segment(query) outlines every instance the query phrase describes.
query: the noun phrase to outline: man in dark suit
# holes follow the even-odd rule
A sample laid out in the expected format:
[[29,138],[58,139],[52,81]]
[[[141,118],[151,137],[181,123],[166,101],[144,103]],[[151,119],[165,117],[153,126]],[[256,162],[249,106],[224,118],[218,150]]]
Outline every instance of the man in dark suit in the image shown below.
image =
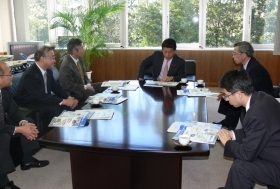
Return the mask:
[[[22,76],[18,86],[15,101],[21,106],[36,108],[40,109],[40,115],[44,126],[46,127],[50,122],[53,117],[60,115],[63,110],[73,110],[77,105],[79,101],[72,97],[63,89],[60,84],[55,81],[51,67],[54,66],[55,60],[54,48],[52,47],[44,46],[37,51],[34,56],[35,62],[31,67],[26,70]],[[55,95],[51,95],[52,91]]]
[[254,92],[253,82],[245,71],[234,70],[226,73],[222,78],[220,82],[220,86],[222,89],[223,98],[235,107],[243,106],[246,110],[246,114],[243,121],[243,128],[238,130],[230,131],[222,128],[218,133],[218,137],[224,146],[224,155],[230,157],[235,158],[229,172],[225,187],[221,187],[220,189],[251,189],[255,187],[255,182],[259,182],[263,184],[271,185],[280,188],[280,122],[280,118],[279,114],[280,110],[280,103],[273,97],[262,91]]
[[[251,79],[252,79],[253,85],[256,91],[262,91],[273,96],[273,86],[271,78],[268,72],[253,56],[254,50],[252,46],[249,42],[243,41],[235,44],[234,43],[233,58],[236,64],[240,64],[241,65],[240,69],[245,70]],[[225,119],[219,122],[213,122],[216,123],[221,124],[229,129],[235,129],[237,125],[243,108],[242,107],[236,108],[232,106],[226,101],[221,98],[221,95],[222,94],[218,95],[218,100],[221,100],[218,112],[225,115]]]
[[[13,184],[13,181],[8,180],[7,174],[15,170],[13,162],[10,155],[10,141],[12,137],[20,137],[22,147],[24,155],[21,164],[21,170],[27,170],[34,167],[43,167],[48,165],[50,161],[40,161],[32,157],[33,155],[33,150],[40,147],[37,140],[38,131],[35,124],[33,124],[31,119],[26,118],[22,112],[19,109],[17,105],[13,99],[9,87],[12,83],[12,75],[9,68],[5,63],[0,61],[0,188],[9,188],[16,189],[20,188]],[[8,117],[8,120],[12,120],[13,123],[9,122],[5,119],[5,113]]]
[[75,38],[68,41],[67,48],[69,55],[66,56],[61,65],[59,70],[60,76],[59,80],[62,87],[70,93],[70,95],[74,97],[79,100],[80,103],[84,103],[85,100],[90,96],[94,95],[94,89],[92,85],[91,86],[91,81],[86,74],[82,59],[84,52],[84,50],[82,42],[80,39]]
[[162,46],[162,51],[156,51],[150,56],[144,60],[142,62],[139,69],[138,77],[139,81],[144,79],[145,70],[152,66],[153,66],[153,72],[152,74],[153,80],[158,80],[166,82],[171,81],[180,81],[182,77],[183,78],[186,78],[185,64],[185,60],[180,57],[176,54],[176,42],[174,39],[168,38],[163,41]]

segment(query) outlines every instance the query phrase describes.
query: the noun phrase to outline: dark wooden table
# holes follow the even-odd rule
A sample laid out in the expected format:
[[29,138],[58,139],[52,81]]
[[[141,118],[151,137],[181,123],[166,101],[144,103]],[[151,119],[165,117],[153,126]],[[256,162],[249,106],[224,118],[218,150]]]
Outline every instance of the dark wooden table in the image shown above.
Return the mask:
[[[160,88],[143,87],[141,82],[140,87],[135,91],[119,91],[123,96],[129,99],[119,105],[103,104],[101,108],[113,108],[115,112],[112,120],[92,120],[88,126],[79,128],[54,128],[40,139],[40,143],[47,146],[64,148],[70,151],[72,179],[74,189],[80,188],[115,189],[153,189],[158,188],[165,189],[180,189],[182,177],[182,156],[209,156],[209,144],[204,144],[192,143],[190,150],[178,151],[174,149],[175,145],[171,138],[175,133],[167,133],[167,129],[173,122],[178,121],[195,120],[203,122],[207,122],[207,116],[206,101],[205,97],[198,97],[176,96],[176,90],[186,86],[180,85],[173,88],[164,87]],[[189,83],[188,86],[192,87],[194,83]],[[138,81],[131,81],[131,83],[136,82],[138,85]],[[91,108],[88,104],[85,108]]]

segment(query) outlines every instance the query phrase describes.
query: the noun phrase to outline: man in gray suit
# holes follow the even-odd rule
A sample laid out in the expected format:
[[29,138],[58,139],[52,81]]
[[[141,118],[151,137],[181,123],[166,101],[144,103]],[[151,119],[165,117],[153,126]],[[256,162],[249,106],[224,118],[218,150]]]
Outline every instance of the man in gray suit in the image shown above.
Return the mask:
[[234,70],[226,73],[220,81],[220,87],[222,88],[223,98],[236,108],[242,106],[246,108],[246,114],[243,121],[243,128],[238,130],[230,131],[225,129],[221,129],[218,134],[220,140],[224,146],[224,155],[230,157],[235,158],[229,172],[225,187],[221,187],[218,189],[250,189],[254,188],[256,182],[274,186],[280,188],[280,122],[280,118],[279,114],[280,110],[280,104],[273,96],[261,91],[255,92],[252,82],[246,71]]
[[150,56],[144,60],[142,62],[139,69],[138,77],[139,81],[144,79],[145,70],[152,66],[153,66],[153,72],[152,74],[153,80],[160,80],[165,82],[172,81],[180,81],[182,77],[183,78],[186,78],[185,64],[185,60],[180,57],[176,54],[176,42],[173,38],[168,38],[163,41],[162,46],[162,51],[156,51]]
[[70,39],[67,45],[67,50],[69,54],[66,57],[63,61],[61,65],[59,70],[60,76],[59,80],[62,87],[70,93],[70,95],[79,100],[80,103],[84,103],[85,100],[90,96],[94,95],[95,91],[92,85],[91,86],[91,81],[88,77],[85,71],[85,69],[82,60],[83,55],[85,50],[84,51],[83,45],[81,40],[76,38]]

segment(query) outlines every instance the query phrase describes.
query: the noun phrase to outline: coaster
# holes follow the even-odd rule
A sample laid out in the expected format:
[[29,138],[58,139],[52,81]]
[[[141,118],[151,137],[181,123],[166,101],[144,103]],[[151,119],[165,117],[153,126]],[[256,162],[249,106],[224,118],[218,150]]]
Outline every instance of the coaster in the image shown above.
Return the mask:
[[192,149],[192,147],[188,145],[186,146],[175,146],[174,149],[180,151],[191,151]]
[[120,93],[117,91],[112,91],[111,93],[116,94]]
[[200,88],[204,88],[204,85],[202,84],[197,84],[196,87]]
[[99,108],[103,106],[100,104],[92,104],[91,107],[94,108]]

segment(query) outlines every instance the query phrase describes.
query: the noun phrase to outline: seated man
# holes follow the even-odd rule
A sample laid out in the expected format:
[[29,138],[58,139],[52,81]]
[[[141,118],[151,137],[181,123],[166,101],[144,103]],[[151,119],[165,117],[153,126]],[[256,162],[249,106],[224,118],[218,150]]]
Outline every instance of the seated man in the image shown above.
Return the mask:
[[[32,157],[34,149],[39,148],[39,145],[37,139],[38,131],[36,127],[33,123],[30,123],[31,119],[28,120],[24,115],[19,109],[17,105],[13,99],[9,87],[12,83],[12,76],[9,68],[5,63],[0,61],[0,189],[9,188],[16,189],[20,188],[13,184],[13,181],[8,180],[7,174],[15,170],[13,162],[10,155],[10,143],[11,137],[20,137],[22,147],[24,155],[21,164],[21,170],[27,170],[31,168],[38,167],[43,167],[48,165],[50,161],[40,161]],[[9,119],[16,123],[16,125],[11,125],[11,123],[8,123],[4,116],[6,113]]]
[[[15,99],[18,105],[27,107],[36,108],[40,109],[40,115],[44,126],[46,127],[50,122],[53,117],[60,115],[63,110],[72,110],[78,105],[78,101],[69,95],[69,93],[64,90],[59,83],[56,82],[53,76],[53,73],[51,69],[55,62],[55,56],[53,47],[43,46],[34,55],[35,59],[35,63],[24,72],[19,83]],[[55,96],[51,94],[52,91],[55,95]]]
[[[243,41],[235,44],[234,45],[234,49],[232,54],[234,60],[236,64],[240,64],[241,65],[240,69],[246,71],[249,76],[252,80],[252,83],[256,91],[262,91],[273,96],[273,86],[271,78],[268,72],[253,56],[254,50],[252,46],[249,42]],[[234,129],[237,125],[243,108],[242,107],[236,108],[232,106],[226,101],[221,98],[221,95],[219,95],[217,100],[221,100],[218,112],[225,115],[225,119],[219,122],[213,122],[216,123],[221,124],[229,129]]]
[[153,75],[152,73],[153,80],[158,80],[166,82],[171,81],[180,81],[182,77],[183,78],[186,78],[185,64],[185,60],[180,57],[176,54],[176,42],[174,39],[168,38],[163,41],[162,46],[162,51],[156,51],[150,56],[144,60],[142,62],[139,69],[138,78],[139,80],[143,80],[144,76],[145,70],[152,66],[153,66]]
[[79,100],[80,103],[84,103],[85,100],[90,96],[94,95],[94,89],[92,85],[91,86],[91,81],[86,74],[82,59],[84,52],[84,50],[82,42],[80,39],[70,39],[67,45],[67,49],[69,54],[63,61],[61,65],[59,70],[60,76],[59,80],[62,87],[70,93],[70,95]]
[[220,86],[222,89],[223,98],[235,107],[243,106],[246,110],[246,114],[243,121],[243,128],[238,130],[230,131],[222,128],[218,133],[218,137],[224,146],[224,156],[235,158],[229,172],[225,187],[220,187],[220,189],[250,189],[254,188],[256,182],[277,187],[280,188],[280,122],[280,118],[279,114],[280,110],[280,103],[273,97],[261,91],[255,93],[252,81],[245,71],[232,70],[226,73],[222,78],[220,82]]

